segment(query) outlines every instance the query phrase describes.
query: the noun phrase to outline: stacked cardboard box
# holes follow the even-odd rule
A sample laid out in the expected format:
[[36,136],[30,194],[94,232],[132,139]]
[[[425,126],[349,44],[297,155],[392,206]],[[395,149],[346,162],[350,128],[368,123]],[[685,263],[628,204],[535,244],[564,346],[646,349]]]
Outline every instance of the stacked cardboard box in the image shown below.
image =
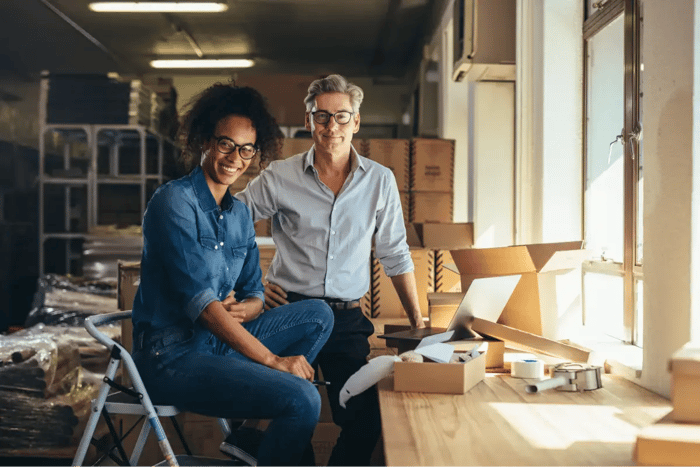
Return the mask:
[[697,465],[700,458],[700,400],[697,395],[700,390],[700,345],[696,342],[689,342],[673,354],[669,362],[669,370],[672,376],[671,381],[671,399],[673,408],[672,412],[654,424],[641,430],[637,438],[635,450],[635,460],[638,465]]
[[410,144],[408,139],[366,139],[356,146],[357,150],[363,155],[391,169],[394,175],[400,195],[403,210],[404,220],[407,221],[410,215],[410,196],[409,192],[410,182]]
[[453,222],[453,189],[454,167],[454,140],[415,138],[411,140],[410,162],[410,176],[409,191],[410,195],[409,222]]

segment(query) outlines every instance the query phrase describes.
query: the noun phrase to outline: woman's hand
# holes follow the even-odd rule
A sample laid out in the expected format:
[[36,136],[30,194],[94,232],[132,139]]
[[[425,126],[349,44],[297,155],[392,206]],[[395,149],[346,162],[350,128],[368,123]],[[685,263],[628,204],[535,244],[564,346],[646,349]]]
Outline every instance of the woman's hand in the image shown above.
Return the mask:
[[308,362],[304,356],[298,355],[299,356],[280,357],[276,357],[275,361],[269,366],[275,369],[293,374],[307,380],[312,381],[315,373],[312,366]]
[[237,302],[233,296],[234,295],[228,295],[221,303],[229,314],[240,323],[245,323],[255,319],[263,312],[263,304],[261,299],[257,298],[248,298],[241,302]]

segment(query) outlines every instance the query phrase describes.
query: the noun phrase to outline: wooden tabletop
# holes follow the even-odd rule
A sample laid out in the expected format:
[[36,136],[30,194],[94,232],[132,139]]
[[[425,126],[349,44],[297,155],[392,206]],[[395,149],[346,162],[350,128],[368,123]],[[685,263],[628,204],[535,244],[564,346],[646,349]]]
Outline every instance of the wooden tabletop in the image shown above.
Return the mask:
[[671,410],[670,401],[619,377],[603,375],[603,388],[579,393],[552,389],[532,394],[525,393],[527,381],[504,374],[487,374],[485,379],[464,395],[394,392],[392,377],[386,378],[379,383],[379,390],[386,465],[633,465],[633,448],[638,430],[657,421]]

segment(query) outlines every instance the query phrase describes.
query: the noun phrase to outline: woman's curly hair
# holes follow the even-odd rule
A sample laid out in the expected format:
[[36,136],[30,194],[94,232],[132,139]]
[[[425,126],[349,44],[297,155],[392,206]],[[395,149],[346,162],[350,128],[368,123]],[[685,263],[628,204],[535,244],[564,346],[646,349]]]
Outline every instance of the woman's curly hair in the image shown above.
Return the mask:
[[229,83],[217,83],[209,87],[193,98],[187,105],[187,111],[182,120],[178,131],[177,138],[182,148],[181,158],[185,169],[188,172],[200,163],[203,145],[213,137],[219,121],[228,116],[235,115],[246,117],[250,119],[256,131],[256,145],[260,150],[260,167],[264,168],[270,160],[277,159],[281,148],[283,135],[275,119],[268,110],[266,99],[256,90],[250,87],[237,87],[233,81]]

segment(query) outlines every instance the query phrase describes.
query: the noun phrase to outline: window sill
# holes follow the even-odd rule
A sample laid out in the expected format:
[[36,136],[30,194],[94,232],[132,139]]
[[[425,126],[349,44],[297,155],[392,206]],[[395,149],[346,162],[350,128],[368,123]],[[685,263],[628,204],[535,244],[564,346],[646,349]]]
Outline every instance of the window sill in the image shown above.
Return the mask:
[[605,367],[605,372],[620,376],[635,383],[639,383],[642,371],[643,351],[640,347],[624,343],[618,340],[608,336],[594,335],[588,335],[569,340],[574,344],[590,349],[592,353],[588,363]]

